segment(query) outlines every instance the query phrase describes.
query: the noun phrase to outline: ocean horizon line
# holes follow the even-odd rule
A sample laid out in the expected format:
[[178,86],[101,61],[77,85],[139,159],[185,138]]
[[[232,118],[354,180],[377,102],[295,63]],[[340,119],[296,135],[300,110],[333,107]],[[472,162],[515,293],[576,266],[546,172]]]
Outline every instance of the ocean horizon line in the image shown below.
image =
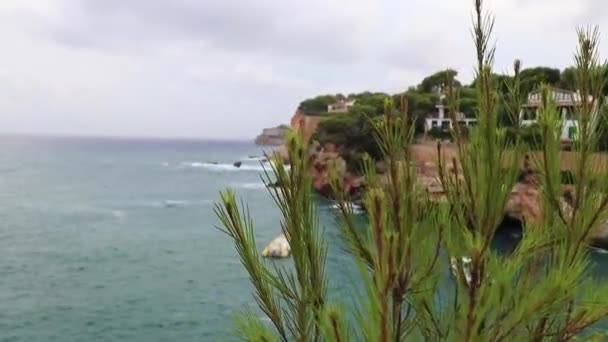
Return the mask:
[[58,133],[44,133],[10,132],[0,132],[0,138],[13,138],[65,140],[93,140],[116,141],[164,142],[200,142],[223,143],[249,143],[253,144],[254,138],[245,137],[243,138],[228,138],[206,137],[184,136],[161,136],[125,135],[84,134]]

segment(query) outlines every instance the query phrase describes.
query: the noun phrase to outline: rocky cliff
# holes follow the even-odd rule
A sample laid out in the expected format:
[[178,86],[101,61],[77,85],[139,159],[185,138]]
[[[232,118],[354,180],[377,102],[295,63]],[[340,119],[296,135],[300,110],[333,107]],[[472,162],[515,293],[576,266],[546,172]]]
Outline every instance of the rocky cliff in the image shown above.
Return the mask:
[[[318,193],[329,198],[333,197],[329,179],[329,166],[337,165],[347,191],[355,201],[359,201],[365,188],[365,183],[362,176],[347,172],[344,160],[338,152],[339,148],[330,144],[320,145],[310,140],[323,117],[307,115],[298,111],[292,116],[291,127],[301,131],[306,142],[310,142],[309,146],[314,168],[312,172],[314,190]],[[534,172],[523,170],[522,177],[512,191],[505,212],[505,218],[521,223],[538,221],[543,216],[539,201],[539,187]],[[437,166],[437,148],[435,143],[422,143],[412,145],[410,149],[410,155],[417,165],[418,171],[418,180],[422,186],[427,188],[434,198],[439,199],[443,198],[443,189],[438,179]],[[595,247],[608,248],[608,223],[604,223],[593,235],[592,242]],[[444,143],[442,150],[442,157],[446,160],[457,160],[458,156],[455,147]],[[286,158],[287,152],[285,146],[281,146],[277,150]],[[568,158],[562,161],[562,165],[568,170],[569,165]],[[382,173],[382,163],[378,163],[378,172]],[[568,191],[565,186],[564,191]]]
[[[330,165],[336,165],[344,181],[345,189],[355,202],[359,202],[365,189],[365,182],[363,177],[346,171],[345,162],[337,152],[336,147],[331,144],[320,145],[313,143],[310,147],[314,165],[313,170],[313,187],[316,192],[328,198],[333,198],[332,191],[329,180],[329,169]],[[519,181],[515,186],[512,191],[504,213],[506,219],[523,227],[523,222],[538,222],[542,217],[542,210],[539,199],[539,186],[538,175],[533,171],[524,169]],[[444,192],[438,177],[437,162],[437,151],[434,145],[416,144],[410,148],[411,156],[417,165],[418,171],[418,180],[421,186],[426,187],[434,199],[441,200],[444,196]],[[608,248],[608,222],[604,222],[592,236],[592,245],[601,248]],[[454,146],[446,146],[442,151],[443,157],[447,160],[458,157]],[[562,204],[567,212],[568,203],[566,194],[571,190],[569,185],[563,185],[564,198]],[[381,163],[377,163],[378,172],[382,171]]]
[[287,133],[290,129],[290,127],[285,125],[281,125],[276,127],[264,129],[262,133],[256,137],[255,142],[258,145],[279,146],[285,144],[285,138]]
[[321,117],[315,116],[307,115],[297,110],[291,120],[291,125],[292,129],[296,129],[302,131],[304,141],[307,142],[309,141],[316,130],[321,120]]

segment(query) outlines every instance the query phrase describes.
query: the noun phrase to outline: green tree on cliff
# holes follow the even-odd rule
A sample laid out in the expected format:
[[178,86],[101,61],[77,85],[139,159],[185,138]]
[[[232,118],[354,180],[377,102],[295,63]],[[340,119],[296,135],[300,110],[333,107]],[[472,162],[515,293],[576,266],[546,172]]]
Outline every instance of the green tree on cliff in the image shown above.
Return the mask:
[[455,86],[460,86],[460,82],[455,79],[458,74],[458,72],[452,69],[448,69],[446,70],[437,72],[423,79],[421,83],[418,87],[418,90],[427,93],[436,93],[446,87],[447,85],[446,83],[448,79],[452,79]]
[[306,113],[310,113],[317,114],[327,112],[329,105],[337,102],[338,100],[344,97],[340,94],[336,95],[320,95],[310,99],[305,100],[299,105],[298,109]]
[[[365,175],[368,189],[364,199],[369,218],[364,224],[355,219],[340,177],[333,177],[333,184],[339,203],[340,230],[347,249],[360,267],[360,279],[365,289],[364,295],[355,298],[356,306],[349,308],[336,306],[327,295],[326,253],[327,249],[318,220],[316,205],[311,194],[310,159],[299,137],[293,134],[288,141],[290,170],[276,162],[272,170],[281,187],[268,188],[282,214],[281,226],[291,246],[293,257],[293,269],[273,268],[260,259],[256,244],[253,223],[245,207],[239,206],[234,191],[224,191],[216,210],[223,230],[232,239],[251,280],[258,305],[268,319],[268,323],[249,311],[238,316],[236,333],[248,341],[569,341],[608,315],[607,287],[589,277],[590,263],[587,246],[591,234],[608,216],[608,174],[594,164],[591,154],[596,143],[593,115],[605,78],[597,70],[597,31],[579,31],[579,49],[576,56],[577,78],[585,100],[578,113],[581,130],[574,147],[577,152],[574,190],[564,199],[560,186],[559,143],[561,129],[556,108],[544,86],[540,122],[545,144],[536,163],[541,170],[539,200],[544,211],[537,221],[526,222],[523,237],[515,249],[506,256],[492,249],[491,245],[516,180],[525,146],[518,141],[509,142],[504,129],[498,127],[498,95],[491,71],[494,53],[490,38],[494,19],[483,11],[482,0],[476,0],[473,31],[477,51],[477,118],[480,124],[464,138],[458,128],[454,134],[459,157],[440,162],[440,176],[448,201],[444,204],[434,203],[417,181],[416,165],[408,153],[414,136],[405,97],[398,104],[400,115],[395,115],[391,101],[386,101],[384,120],[376,124],[376,135],[387,165],[387,173],[380,178],[371,162],[367,162]],[[458,93],[452,82],[448,81],[448,100],[454,114],[458,109]]]
[[528,93],[539,88],[543,84],[548,84],[552,86],[557,86],[560,82],[560,70],[558,69],[546,67],[537,67],[525,69],[521,71],[521,78],[522,86],[525,92]]

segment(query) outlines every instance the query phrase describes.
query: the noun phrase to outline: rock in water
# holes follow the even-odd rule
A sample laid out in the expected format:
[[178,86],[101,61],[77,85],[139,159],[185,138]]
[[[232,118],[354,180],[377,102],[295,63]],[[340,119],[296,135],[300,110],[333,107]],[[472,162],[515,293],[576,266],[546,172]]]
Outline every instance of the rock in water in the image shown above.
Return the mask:
[[268,246],[262,251],[262,256],[272,258],[286,258],[290,256],[290,246],[284,234],[282,234],[270,242]]
[[602,248],[600,249],[608,250],[608,221],[603,223],[598,227],[597,231],[594,232],[592,236],[592,245],[597,248]]
[[240,161],[238,161],[233,164],[236,168],[240,168],[242,164],[242,162]]

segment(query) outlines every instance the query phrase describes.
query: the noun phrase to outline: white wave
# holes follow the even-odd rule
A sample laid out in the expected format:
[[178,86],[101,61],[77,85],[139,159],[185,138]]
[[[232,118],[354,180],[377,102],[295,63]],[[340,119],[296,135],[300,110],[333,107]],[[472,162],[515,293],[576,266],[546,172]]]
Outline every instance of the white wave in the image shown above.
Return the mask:
[[191,202],[179,200],[165,200],[163,203],[165,207],[170,208],[178,207],[182,207],[187,205]]
[[[357,214],[356,215],[365,213],[363,207],[354,203],[350,203],[351,207],[352,205],[352,210],[353,214]],[[334,203],[329,206],[331,210],[336,210],[336,211],[340,210],[340,205],[336,203]]]
[[[191,200],[177,199],[162,199],[147,199],[137,200],[130,202],[124,204],[124,207],[131,209],[131,208],[140,209],[144,208],[147,209],[175,208],[192,207],[199,207],[213,205],[216,201],[211,199],[196,198]],[[116,210],[112,212],[112,216],[117,217],[121,215],[127,216],[128,212],[122,213],[122,210]]]
[[[194,168],[199,168],[215,172],[238,171],[252,171],[263,172],[265,169],[270,172],[271,168],[270,166],[266,167],[263,166],[258,163],[251,163],[253,164],[246,163],[242,163],[240,167],[236,167],[234,164],[218,163],[188,162],[182,163],[183,166]],[[285,166],[286,169],[289,169],[289,166]]]
[[191,167],[196,168],[200,168],[205,166],[206,165],[215,165],[210,163],[192,162],[183,162],[182,165]]
[[246,158],[242,158],[248,161],[262,161],[266,162],[268,159],[267,157],[263,156],[249,156]]
[[601,248],[595,247],[591,247],[591,249],[595,252],[599,254],[608,254],[608,250]]
[[112,212],[112,216],[115,218],[120,219],[124,218],[126,214],[125,213],[124,211],[120,210],[113,210]]

